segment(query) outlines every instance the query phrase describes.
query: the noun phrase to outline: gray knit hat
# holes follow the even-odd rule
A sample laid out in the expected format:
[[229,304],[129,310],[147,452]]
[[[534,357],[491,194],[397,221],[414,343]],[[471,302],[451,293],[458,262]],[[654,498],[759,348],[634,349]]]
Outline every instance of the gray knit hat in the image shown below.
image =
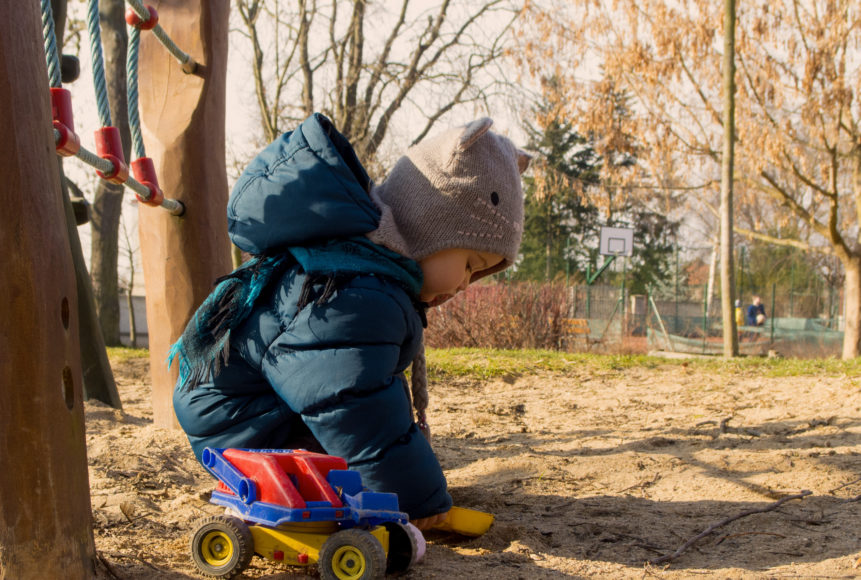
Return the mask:
[[378,229],[367,235],[371,240],[418,261],[438,251],[455,248],[491,252],[503,256],[505,261],[491,269],[477,273],[473,280],[509,267],[516,259],[523,231],[523,197],[520,174],[528,167],[530,156],[516,147],[509,139],[489,130],[493,122],[490,118],[481,118],[462,127],[447,130],[410,148],[398,161],[384,182],[372,188],[371,197],[382,213]]
[[[490,252],[503,256],[503,262],[490,269],[475,273],[472,281],[511,266],[516,259],[523,231],[524,205],[520,174],[528,167],[530,156],[513,145],[510,140],[489,130],[493,122],[490,118],[481,118],[465,126],[445,131],[412,147],[398,161],[384,182],[371,188],[371,197],[382,213],[378,229],[366,235],[373,241],[417,261],[443,250],[456,248]],[[412,364],[412,396],[419,427],[430,440],[426,416],[428,398],[424,351],[422,346]]]

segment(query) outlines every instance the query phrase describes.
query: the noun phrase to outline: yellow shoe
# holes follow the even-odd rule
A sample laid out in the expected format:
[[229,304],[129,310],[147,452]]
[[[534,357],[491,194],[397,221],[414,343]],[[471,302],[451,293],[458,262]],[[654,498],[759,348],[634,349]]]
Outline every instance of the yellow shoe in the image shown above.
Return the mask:
[[494,520],[494,515],[475,510],[453,506],[444,522],[433,527],[432,529],[452,532],[467,536],[480,536],[486,533]]

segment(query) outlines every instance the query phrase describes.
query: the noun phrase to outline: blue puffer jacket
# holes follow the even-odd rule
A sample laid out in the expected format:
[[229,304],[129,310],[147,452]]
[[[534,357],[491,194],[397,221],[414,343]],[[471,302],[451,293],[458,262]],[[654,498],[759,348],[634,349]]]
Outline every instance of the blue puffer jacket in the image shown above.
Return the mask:
[[287,264],[258,297],[249,316],[230,333],[228,359],[219,373],[209,373],[193,390],[178,386],[173,397],[176,414],[199,458],[204,447],[285,448],[298,445],[309,431],[327,453],[345,458],[351,468],[359,471],[368,489],[398,493],[400,508],[415,519],[444,512],[452,505],[444,476],[430,445],[413,423],[407,386],[402,375],[421,347],[423,311],[416,301],[422,275],[417,263],[368,241],[360,236],[375,229],[380,215],[367,194],[369,179],[346,139],[321,115],[313,115],[295,130],[272,143],[253,160],[233,189],[228,208],[229,233],[236,246],[257,255],[291,254]]

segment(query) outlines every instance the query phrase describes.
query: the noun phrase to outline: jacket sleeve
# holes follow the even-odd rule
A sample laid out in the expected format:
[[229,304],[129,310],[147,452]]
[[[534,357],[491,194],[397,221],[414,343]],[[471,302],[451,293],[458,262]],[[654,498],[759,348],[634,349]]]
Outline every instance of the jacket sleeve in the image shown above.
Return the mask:
[[365,487],[375,491],[398,493],[400,509],[416,519],[444,512],[452,505],[442,470],[429,444],[413,422],[406,386],[398,375],[408,363],[421,332],[419,318],[401,291],[396,289],[357,287],[351,283],[322,305],[310,304],[294,315],[267,350],[262,362],[263,373],[278,394],[303,420],[327,453],[342,457],[361,474]]

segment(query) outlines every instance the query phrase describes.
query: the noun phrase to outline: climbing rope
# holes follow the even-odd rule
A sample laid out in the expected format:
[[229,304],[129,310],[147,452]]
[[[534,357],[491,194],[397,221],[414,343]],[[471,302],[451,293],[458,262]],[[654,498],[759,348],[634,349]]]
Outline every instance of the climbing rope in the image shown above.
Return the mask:
[[90,39],[90,48],[93,76],[97,101],[97,106],[100,122],[103,127],[112,126],[105,76],[103,53],[100,29],[99,0],[88,0],[87,11],[87,28]]
[[158,16],[154,8],[150,6],[146,6],[138,0],[127,0],[127,2],[136,14],[139,20],[138,24],[129,23],[136,28],[140,27],[146,30],[151,30],[156,37],[162,44],[181,64],[183,72],[189,74],[193,74],[196,70],[197,64],[190,55],[180,49],[157,22]]
[[[157,25],[157,14],[153,8],[145,8],[138,2],[130,2],[135,11],[125,17],[132,26],[127,64],[129,100],[129,121],[136,160],[130,164],[134,177],[129,176],[129,167],[125,162],[118,130],[112,126],[105,76],[98,7],[98,0],[88,0],[87,25],[89,33],[94,82],[101,128],[96,131],[96,154],[79,145],[80,140],[74,129],[70,92],[62,87],[62,79],[52,9],[50,0],[41,0],[42,19],[46,58],[51,87],[54,135],[57,153],[62,156],[75,156],[96,169],[99,176],[108,181],[126,186],[133,191],[140,202],[153,206],[159,206],[174,215],[183,215],[185,206],[177,200],[165,198],[159,186],[152,160],[145,156],[138,111],[138,61],[140,29],[153,30],[162,42],[181,61],[184,72],[193,72],[197,66],[194,60],[177,47]],[[140,19],[140,7],[147,16],[146,20]]]
[[134,154],[138,158],[146,156],[141,130],[138,106],[138,62],[140,38],[140,29],[136,27],[131,27],[129,34],[127,57],[127,98],[128,118]]
[[56,44],[56,39],[51,0],[41,0],[43,33],[45,41],[45,46],[46,58],[51,88],[57,88],[61,87],[61,75],[60,62]]

